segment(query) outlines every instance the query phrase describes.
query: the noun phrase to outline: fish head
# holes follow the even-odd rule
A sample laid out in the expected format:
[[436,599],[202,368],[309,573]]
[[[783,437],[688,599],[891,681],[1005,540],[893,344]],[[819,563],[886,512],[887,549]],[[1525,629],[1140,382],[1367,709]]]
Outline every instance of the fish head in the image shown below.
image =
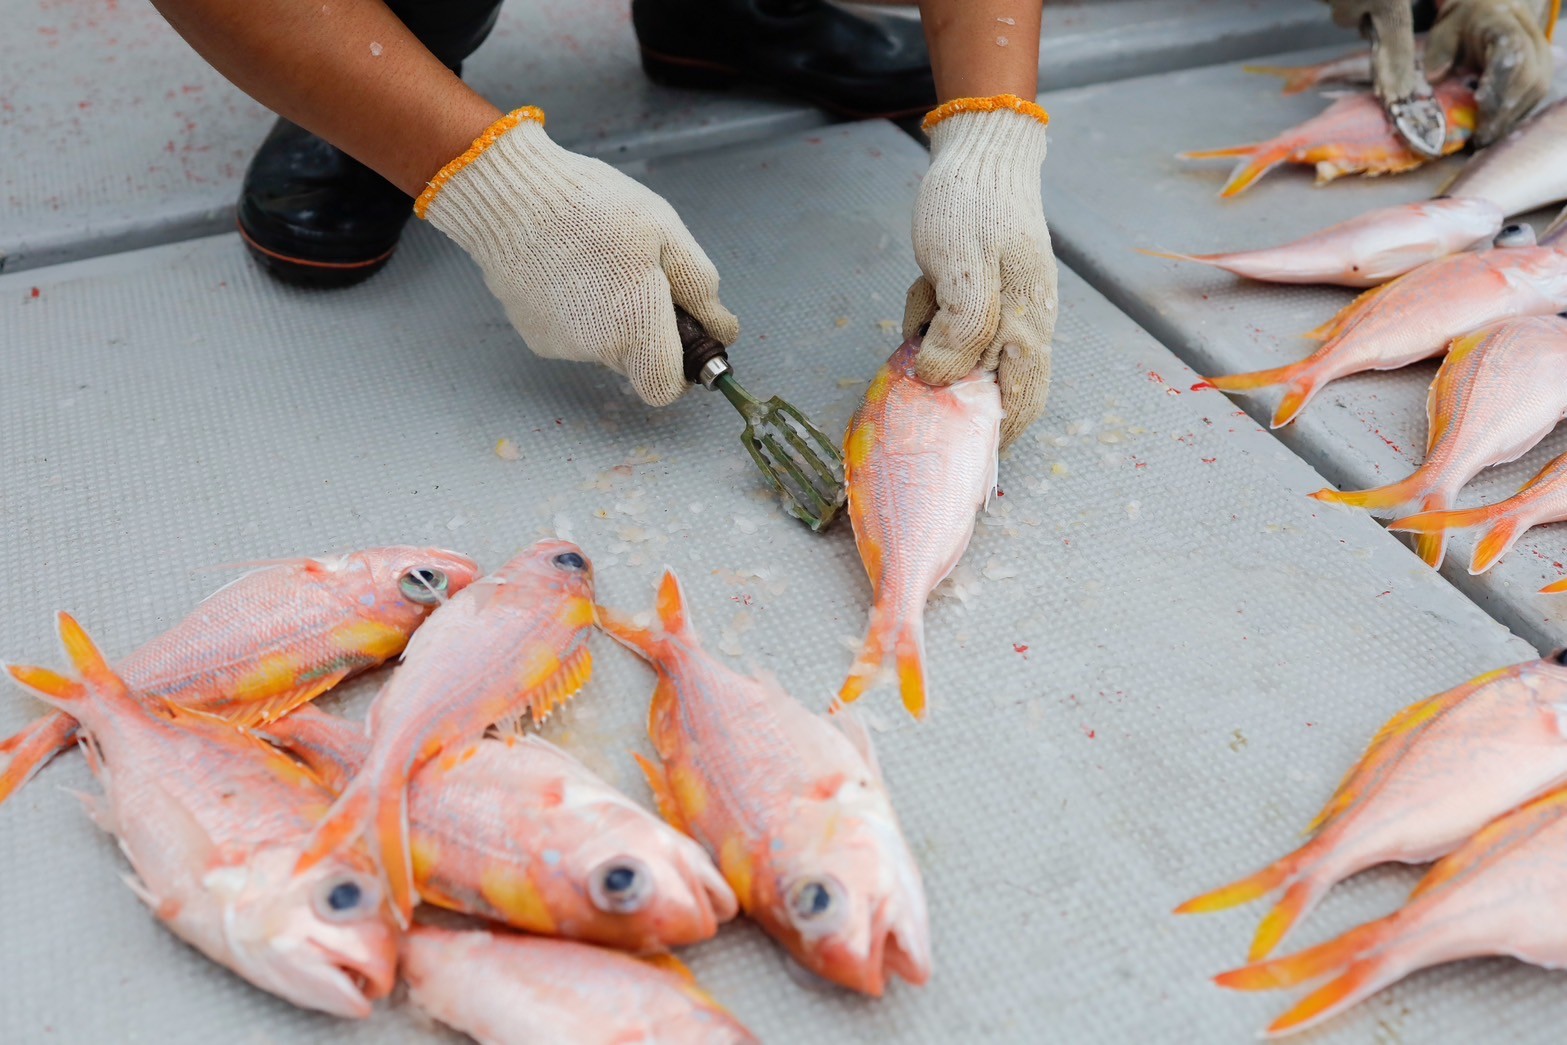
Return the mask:
[[456,552],[435,547],[385,546],[366,549],[347,556],[340,571],[343,577],[343,594],[362,616],[411,631],[437,606],[478,579],[481,571],[475,560]]
[[510,560],[491,577],[498,584],[524,586],[562,604],[562,619],[592,621],[594,610],[594,576],[592,563],[580,547],[572,542],[558,539],[547,539],[535,543]]
[[878,997],[893,973],[916,986],[929,980],[931,953],[926,904],[919,871],[889,810],[860,813],[845,809],[842,803],[812,803],[813,808],[797,810],[789,825],[767,843],[772,855],[766,896],[758,895],[779,938],[802,965],[830,981]]
[[570,878],[578,883],[597,925],[614,937],[617,945],[636,950],[659,950],[696,943],[714,937],[719,925],[739,913],[736,897],[703,848],[693,840],[624,800],[615,800],[591,812],[592,830],[583,832],[581,843],[567,858]]
[[225,942],[241,975],[296,1005],[347,1018],[366,1018],[374,1001],[389,994],[395,982],[399,934],[370,861],[360,853],[351,849],[326,859],[299,874],[293,874],[300,850],[290,845],[261,851],[239,872],[231,867],[208,876],[208,885],[226,893],[223,899]]

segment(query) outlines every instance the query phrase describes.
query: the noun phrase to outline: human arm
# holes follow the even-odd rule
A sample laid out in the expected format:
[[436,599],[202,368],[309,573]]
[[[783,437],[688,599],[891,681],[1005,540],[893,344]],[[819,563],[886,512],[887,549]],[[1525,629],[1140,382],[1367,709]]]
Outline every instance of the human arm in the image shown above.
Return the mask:
[[919,189],[913,220],[914,253],[922,273],[909,290],[904,319],[905,337],[929,325],[917,362],[922,379],[947,385],[979,366],[996,372],[1006,414],[1002,425],[1003,445],[1012,443],[1042,413],[1049,386],[1051,345],[1057,309],[1057,273],[1041,199],[1040,173],[1046,150],[1046,113],[1032,102],[1037,86],[1041,7],[1039,0],[922,0],[921,7],[941,104],[925,121],[931,140],[931,166]]

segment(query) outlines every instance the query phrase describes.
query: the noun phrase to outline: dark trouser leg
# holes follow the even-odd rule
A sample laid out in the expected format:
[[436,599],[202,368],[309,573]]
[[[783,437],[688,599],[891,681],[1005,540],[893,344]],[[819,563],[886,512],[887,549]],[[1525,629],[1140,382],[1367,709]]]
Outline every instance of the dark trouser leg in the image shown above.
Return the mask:
[[644,68],[653,80],[674,86],[713,87],[744,80],[808,100],[838,114],[856,117],[920,115],[936,105],[936,94],[922,28],[917,20],[889,14],[855,15],[823,0],[632,0],[633,22],[642,51]]
[[[286,282],[313,287],[339,287],[359,283],[380,269],[391,256],[411,212],[411,198],[383,178],[338,149],[288,121],[279,118],[251,162],[243,184],[238,213],[239,230],[253,257],[271,274]],[[493,29],[501,0],[389,0],[388,6],[437,58],[455,72]]]

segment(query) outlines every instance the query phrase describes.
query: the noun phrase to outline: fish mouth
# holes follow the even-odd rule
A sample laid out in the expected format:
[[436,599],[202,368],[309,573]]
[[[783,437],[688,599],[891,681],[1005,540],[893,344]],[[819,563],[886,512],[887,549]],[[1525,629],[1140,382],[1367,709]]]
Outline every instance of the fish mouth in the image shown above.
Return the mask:
[[328,979],[334,991],[346,1005],[348,1015],[357,1018],[365,1018],[370,1014],[373,1002],[389,995],[395,984],[395,971],[393,963],[357,958],[312,940],[312,945],[321,959]]

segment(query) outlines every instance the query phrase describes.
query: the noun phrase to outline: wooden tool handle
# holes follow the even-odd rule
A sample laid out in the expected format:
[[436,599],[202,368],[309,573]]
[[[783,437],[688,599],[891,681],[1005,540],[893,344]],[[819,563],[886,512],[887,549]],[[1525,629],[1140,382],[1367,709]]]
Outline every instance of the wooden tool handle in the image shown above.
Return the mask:
[[701,371],[708,362],[716,358],[726,358],[726,350],[722,343],[707,333],[698,320],[679,306],[674,306],[677,328],[682,343],[685,378],[692,383],[698,383]]

